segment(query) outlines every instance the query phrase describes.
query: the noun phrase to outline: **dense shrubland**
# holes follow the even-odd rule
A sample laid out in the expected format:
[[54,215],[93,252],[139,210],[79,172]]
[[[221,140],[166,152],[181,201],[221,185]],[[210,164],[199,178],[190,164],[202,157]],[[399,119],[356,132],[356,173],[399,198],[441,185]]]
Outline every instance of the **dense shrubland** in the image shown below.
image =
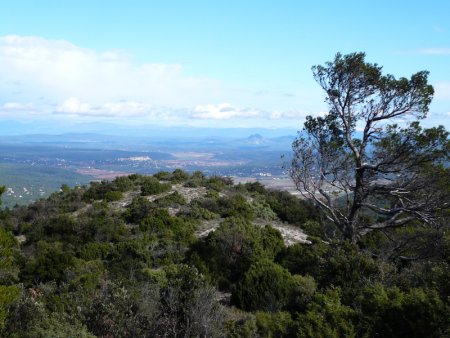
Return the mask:
[[[388,239],[383,233],[373,232],[357,242],[347,241],[324,220],[314,206],[285,192],[268,190],[258,183],[235,185],[226,177],[205,177],[200,171],[190,174],[178,169],[171,173],[161,172],[151,177],[132,175],[95,183],[85,187],[63,187],[47,199],[38,201],[29,206],[0,211],[0,332],[3,337],[290,337],[439,337],[450,335],[450,239],[447,222],[442,222],[441,231],[444,235],[438,238],[426,229],[419,229],[413,224],[391,232]],[[310,242],[287,246],[275,225],[284,224],[304,229]],[[215,230],[199,238],[197,230],[206,224],[216,224]],[[367,222],[373,221],[368,213]]]

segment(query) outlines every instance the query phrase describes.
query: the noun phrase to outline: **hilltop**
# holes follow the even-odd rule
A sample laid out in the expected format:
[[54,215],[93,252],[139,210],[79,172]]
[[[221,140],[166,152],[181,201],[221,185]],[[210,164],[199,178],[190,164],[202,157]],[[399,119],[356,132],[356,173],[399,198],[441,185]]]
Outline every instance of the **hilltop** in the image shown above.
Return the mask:
[[[385,333],[437,336],[446,330],[449,261],[443,250],[427,262],[401,262],[374,256],[370,252],[375,236],[359,246],[333,237],[333,230],[324,224],[314,205],[287,192],[267,189],[258,182],[236,184],[228,177],[207,176],[198,171],[191,174],[178,169],[172,172],[163,171],[151,176],[133,174],[73,188],[63,185],[59,191],[32,204],[2,211],[0,234],[0,333],[6,337],[51,337],[56,336],[97,337],[217,337],[318,336],[327,337],[371,335],[376,332]],[[377,247],[389,247],[378,238]],[[408,322],[399,324],[399,316]],[[423,320],[416,321],[418,312]]]

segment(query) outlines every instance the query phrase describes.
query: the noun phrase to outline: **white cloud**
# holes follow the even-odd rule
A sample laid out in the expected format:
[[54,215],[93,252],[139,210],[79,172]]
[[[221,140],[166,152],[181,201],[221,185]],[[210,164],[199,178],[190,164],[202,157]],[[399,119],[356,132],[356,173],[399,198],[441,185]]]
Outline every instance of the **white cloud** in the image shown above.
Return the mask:
[[100,105],[94,106],[88,103],[83,102],[77,98],[73,97],[64,101],[54,112],[54,114],[65,115],[87,116],[108,117],[133,117],[137,116],[146,117],[159,117],[163,116],[168,117],[169,115],[167,111],[164,113],[155,109],[144,103],[133,101],[109,102],[104,103]]
[[[80,47],[63,40],[50,40],[38,37],[10,36],[2,36],[0,40],[0,88],[1,92],[10,94],[19,90],[27,96],[24,100],[31,96],[36,100],[42,98],[53,103],[65,100],[69,97],[78,98],[80,102],[72,101],[66,102],[66,110],[70,112],[81,110],[89,111],[88,107],[80,106],[81,102],[89,102],[92,106],[101,105],[107,102],[127,101],[132,102],[143,102],[157,106],[166,106],[179,107],[194,106],[205,100],[205,92],[209,95],[209,99],[217,100],[220,96],[222,90],[219,82],[211,79],[185,76],[181,65],[177,64],[148,63],[140,64],[135,64],[129,56],[117,51],[106,51],[100,52]],[[109,110],[115,111],[112,105]]]
[[0,106],[1,111],[2,110],[11,111],[18,111],[29,110],[33,108],[34,107],[30,104],[26,104],[15,102],[8,102]]
[[422,48],[424,49],[420,49],[419,52],[420,54],[431,55],[450,55],[450,48]]
[[88,113],[93,110],[92,109],[92,108],[89,104],[83,103],[77,98],[72,97],[66,100],[60,105],[56,111],[57,113],[78,114],[84,114]]
[[250,108],[240,109],[226,103],[222,103],[214,106],[214,104],[200,105],[196,106],[191,116],[194,118],[202,119],[206,119],[223,120],[234,118],[248,118],[257,117],[262,113],[255,109]]

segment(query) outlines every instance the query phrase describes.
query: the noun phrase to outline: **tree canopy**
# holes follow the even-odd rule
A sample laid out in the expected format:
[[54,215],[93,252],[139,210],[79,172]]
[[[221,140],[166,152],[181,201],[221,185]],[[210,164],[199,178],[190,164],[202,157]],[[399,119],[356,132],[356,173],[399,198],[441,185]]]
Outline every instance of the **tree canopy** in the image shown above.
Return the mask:
[[428,84],[428,71],[420,71],[410,77],[397,79],[392,75],[382,75],[382,67],[365,61],[365,53],[355,53],[344,55],[338,53],[333,61],[312,68],[314,77],[325,92],[325,101],[329,107],[329,112],[323,117],[307,117],[303,130],[293,144],[294,154],[290,169],[290,174],[300,192],[319,206],[328,221],[332,222],[340,231],[344,238],[355,241],[375,229],[397,228],[413,222],[438,228],[444,210],[449,207],[449,190],[442,189],[442,181],[449,178],[448,162],[450,145],[447,131],[441,126],[423,130],[418,121],[426,117],[434,92],[433,87]]

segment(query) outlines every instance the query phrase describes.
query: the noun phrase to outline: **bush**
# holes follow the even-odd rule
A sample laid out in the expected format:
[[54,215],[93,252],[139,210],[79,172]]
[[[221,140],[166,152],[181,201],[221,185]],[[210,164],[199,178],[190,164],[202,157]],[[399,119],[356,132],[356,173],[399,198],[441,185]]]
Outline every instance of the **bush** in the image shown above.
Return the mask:
[[318,214],[310,203],[302,200],[285,191],[274,191],[270,190],[266,196],[266,201],[279,218],[284,221],[293,224],[300,225],[304,223],[308,220],[317,218]]
[[260,311],[255,314],[256,320],[256,324],[258,335],[261,337],[294,337],[294,322],[292,318],[290,313],[286,312],[274,312],[276,313],[260,312]]
[[197,227],[197,223],[196,221],[175,216],[171,216],[166,209],[154,209],[152,213],[141,221],[139,227],[140,231],[156,236],[162,240],[167,241],[175,241],[181,243],[192,243],[194,231]]
[[20,289],[16,286],[10,286],[0,285],[0,331],[3,329],[5,320],[7,317],[9,308],[20,296]]
[[218,192],[219,192],[223,190],[228,186],[232,186],[233,182],[231,178],[222,177],[218,176],[212,176],[205,180],[204,181],[203,183],[206,188],[214,190]]
[[160,183],[156,178],[152,177],[146,177],[143,181],[141,187],[141,195],[143,196],[154,195],[162,193],[170,190],[172,186],[168,183]]
[[213,280],[218,283],[221,288],[228,289],[234,284],[240,281],[248,269],[253,263],[265,258],[272,260],[275,256],[284,246],[281,236],[278,231],[271,228],[263,229],[250,223],[244,219],[232,217],[227,219],[218,227],[216,231],[210,233],[206,239],[200,242],[194,247],[194,251],[206,264]]
[[353,324],[356,316],[355,311],[341,303],[340,294],[340,289],[330,289],[322,293],[317,293],[312,301],[308,305],[306,312],[299,314],[296,323],[296,337],[303,337],[336,338],[343,337],[356,337],[355,328]]
[[91,183],[88,189],[84,192],[83,196],[83,200],[87,202],[92,202],[92,201],[104,199],[106,194],[111,191],[117,191],[117,187],[113,183],[109,181],[104,180],[100,182],[91,182]]
[[108,202],[118,201],[118,200],[122,199],[123,195],[124,194],[120,191],[108,191],[104,196],[104,200]]
[[132,174],[128,176],[120,176],[115,178],[112,183],[118,191],[122,192],[126,192],[132,190],[134,186],[134,182],[135,178]]
[[437,292],[432,289],[413,288],[407,292],[403,292],[395,287],[385,287],[377,283],[376,285],[365,288],[363,293],[355,300],[361,310],[364,317],[362,330],[369,336],[396,337],[442,337],[448,334],[450,328],[447,319],[450,318],[450,313],[449,309],[439,297]]
[[12,233],[1,228],[0,229],[0,284],[8,284],[16,281],[18,269],[17,262],[16,261],[19,256],[20,249],[17,241],[12,234]]
[[154,177],[158,180],[163,181],[169,181],[171,176],[172,175],[168,172],[166,171],[161,171],[156,173],[152,176]]
[[180,183],[188,180],[189,178],[189,174],[186,172],[180,169],[177,169],[173,171],[170,178],[170,181],[174,183]]
[[75,256],[69,251],[64,249],[61,243],[49,243],[42,241],[37,243],[35,258],[28,260],[26,264],[20,272],[20,277],[26,284],[30,285],[36,282],[41,283],[52,281],[59,283],[63,282],[66,276],[65,274],[66,270],[75,264]]
[[161,208],[174,207],[178,205],[184,205],[187,203],[185,198],[180,194],[176,191],[166,196],[159,198],[153,202],[157,205],[157,206]]
[[255,217],[254,209],[241,194],[236,194],[228,198],[226,197],[221,198],[217,201],[218,203],[219,211],[222,217],[237,217],[249,220],[253,220]]
[[132,201],[127,207],[124,213],[124,217],[127,222],[137,224],[148,215],[156,208],[155,204],[149,201],[143,197],[135,197]]
[[312,242],[312,244],[304,244],[298,243],[288,247],[281,252],[280,253],[277,258],[277,262],[288,270],[293,274],[310,275],[317,279],[320,278],[324,269],[325,261],[324,257],[329,250],[329,246],[320,240],[309,238]]
[[269,260],[265,259],[255,263],[251,266],[244,276],[243,280],[238,284],[235,292],[232,297],[238,306],[248,311],[252,311],[261,310],[274,312],[285,308],[294,292],[295,288],[295,283],[293,278],[289,271],[276,264]]
[[219,217],[219,215],[215,213],[208,210],[201,206],[201,204],[197,202],[196,202],[189,204],[189,207],[182,211],[182,214],[188,217],[193,219],[204,220],[211,220]]

